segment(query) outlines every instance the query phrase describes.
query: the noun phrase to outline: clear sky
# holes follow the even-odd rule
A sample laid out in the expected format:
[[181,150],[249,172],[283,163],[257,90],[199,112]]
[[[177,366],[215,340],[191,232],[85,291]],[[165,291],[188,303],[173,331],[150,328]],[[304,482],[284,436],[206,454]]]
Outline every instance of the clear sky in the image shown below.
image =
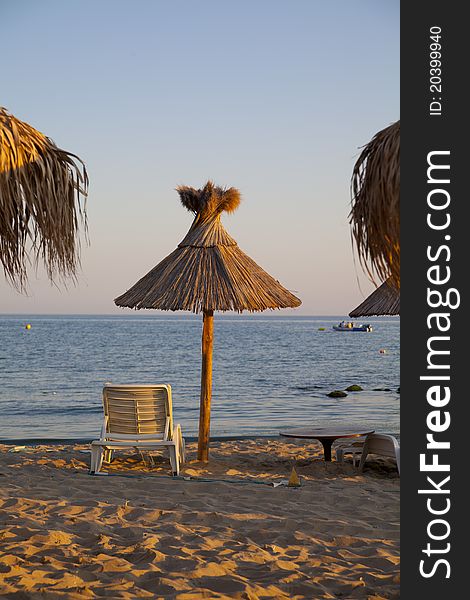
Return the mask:
[[304,301],[297,314],[347,314],[373,289],[353,259],[348,221],[350,176],[360,148],[378,131],[399,118],[399,0],[352,0],[197,0],[99,0],[0,0],[0,44],[3,56],[0,104],[85,160],[90,176],[88,211],[91,245],[83,248],[78,285],[57,289],[49,284],[43,273],[31,277],[29,296],[21,296],[0,277],[0,313],[123,313],[113,305],[113,298],[122,293],[176,247],[191,224],[191,215],[182,208],[174,188],[178,183],[201,187],[209,177],[219,185],[239,187],[243,201],[236,214],[223,216],[224,224],[243,250]]

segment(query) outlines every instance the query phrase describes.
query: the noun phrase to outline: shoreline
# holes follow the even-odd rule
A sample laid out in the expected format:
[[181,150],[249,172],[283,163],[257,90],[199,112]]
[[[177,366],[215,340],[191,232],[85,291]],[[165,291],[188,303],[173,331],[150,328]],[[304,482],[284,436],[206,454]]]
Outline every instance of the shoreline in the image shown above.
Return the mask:
[[[43,445],[80,445],[89,444],[94,440],[99,439],[99,433],[95,437],[79,438],[26,438],[0,439],[0,445],[24,445],[28,446]],[[268,435],[261,435],[252,435],[242,436],[238,435],[234,436],[215,436],[210,438],[212,442],[234,441],[241,440],[275,439],[276,439],[280,436]],[[186,442],[197,442],[197,436],[190,436],[184,435]]]
[[[91,444],[93,440],[99,439],[99,433],[96,436],[87,438],[22,438],[0,439],[0,446],[17,446],[22,445],[30,447],[48,445],[54,446],[59,445],[67,446]],[[214,436],[209,439],[211,443],[234,441],[278,440],[282,440],[282,436],[279,435],[263,434],[252,435]],[[185,435],[185,439],[187,443],[194,443],[198,441],[198,435],[191,436]],[[384,431],[379,431],[382,433],[392,435],[400,441],[400,433]]]

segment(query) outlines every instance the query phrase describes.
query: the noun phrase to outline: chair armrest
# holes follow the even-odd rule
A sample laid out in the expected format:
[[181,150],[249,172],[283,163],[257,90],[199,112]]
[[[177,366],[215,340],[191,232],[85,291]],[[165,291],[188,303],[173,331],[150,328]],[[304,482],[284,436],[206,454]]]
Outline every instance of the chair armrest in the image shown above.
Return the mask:
[[106,437],[106,433],[108,421],[108,416],[104,416],[104,418],[101,430],[100,437],[100,441],[104,441]]
[[167,415],[166,420],[164,434],[164,439],[167,440],[173,440],[173,431],[170,431],[170,417],[168,416]]

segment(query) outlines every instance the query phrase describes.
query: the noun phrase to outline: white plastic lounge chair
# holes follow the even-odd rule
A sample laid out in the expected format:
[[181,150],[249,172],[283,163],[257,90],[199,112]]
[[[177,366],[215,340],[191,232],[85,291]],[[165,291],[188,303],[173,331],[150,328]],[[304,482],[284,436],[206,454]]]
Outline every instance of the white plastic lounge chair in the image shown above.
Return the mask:
[[170,462],[173,475],[179,475],[180,463],[185,461],[185,444],[180,425],[173,426],[171,385],[121,385],[105,384],[103,391],[104,421],[102,427],[100,439],[92,442],[91,447],[91,458],[90,473],[95,474],[100,472],[103,461],[110,462],[113,450],[132,448],[141,451],[151,451],[165,447],[169,449]]
[[397,463],[398,472],[400,473],[400,447],[396,438],[390,435],[380,434],[376,434],[374,433],[367,436],[363,446],[362,453],[359,465],[359,470],[362,471],[368,454],[375,454],[395,458]]

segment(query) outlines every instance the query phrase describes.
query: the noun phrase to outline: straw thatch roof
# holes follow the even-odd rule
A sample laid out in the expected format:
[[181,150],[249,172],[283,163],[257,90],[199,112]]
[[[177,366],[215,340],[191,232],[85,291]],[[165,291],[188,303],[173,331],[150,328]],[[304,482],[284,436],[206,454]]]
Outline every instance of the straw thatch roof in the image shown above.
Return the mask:
[[400,122],[399,121],[377,133],[374,137],[363,149],[354,167],[351,185],[352,205],[350,216],[353,237],[355,241],[361,263],[371,278],[378,276],[380,282],[390,278],[392,284],[399,290],[400,284],[400,135]]
[[60,277],[73,276],[79,262],[79,245],[77,233],[81,221],[86,231],[86,216],[82,202],[87,193],[88,179],[84,164],[78,157],[57,147],[53,141],[26,123],[16,118],[0,106],[0,259],[7,277],[17,288],[23,288],[27,277],[27,266],[31,261],[35,263],[42,259],[51,280],[56,274]]
[[186,236],[175,250],[125,293],[114,300],[118,306],[140,309],[185,310],[197,313],[208,310],[231,311],[262,311],[268,309],[295,307],[300,305],[301,301],[261,268],[239,248],[236,242],[226,231],[221,222],[222,211],[232,212],[239,206],[240,194],[235,188],[223,189],[209,181],[204,188],[198,190],[183,185],[177,188],[183,206],[196,215]]
[[396,315],[400,315],[400,293],[388,279],[371,294],[357,307],[349,313],[349,317],[357,318],[365,316],[373,316]]

